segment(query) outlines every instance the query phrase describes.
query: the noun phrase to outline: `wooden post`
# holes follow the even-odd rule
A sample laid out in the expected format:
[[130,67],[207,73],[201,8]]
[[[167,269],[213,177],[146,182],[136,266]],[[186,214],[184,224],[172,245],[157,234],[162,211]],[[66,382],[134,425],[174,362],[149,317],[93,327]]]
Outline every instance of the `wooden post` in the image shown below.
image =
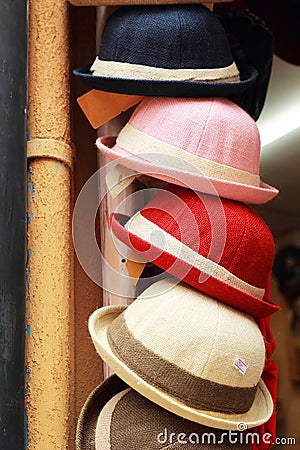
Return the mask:
[[[135,287],[130,279],[127,271],[125,259],[118,253],[111,235],[109,224],[109,218],[111,213],[116,210],[121,201],[130,195],[135,189],[133,183],[115,198],[113,198],[109,193],[104,196],[100,208],[100,229],[101,251],[105,259],[111,267],[115,269],[118,273],[127,275],[127,277],[122,278],[123,282],[123,285],[118,287],[124,292],[124,296],[120,297],[114,294],[109,290],[103,290],[103,305],[123,304],[128,306],[135,297]],[[100,128],[99,133],[106,135],[113,135],[118,133],[127,120],[123,115],[122,115]],[[99,166],[105,170],[104,166],[109,162],[105,156],[98,154]],[[110,286],[109,275],[107,271],[102,273],[105,286]],[[109,367],[104,363],[104,379],[112,373]],[[101,198],[103,194],[101,191]]]
[[[77,420],[83,405],[91,391],[96,387],[103,378],[102,367],[102,362],[95,351],[89,334],[87,325],[88,319],[94,310],[102,306],[102,289],[90,279],[75,256],[74,267],[74,322],[76,326],[75,338],[74,377],[74,388],[75,416]],[[89,90],[75,76],[71,76],[70,82],[71,92],[71,128],[72,140],[76,148],[76,160],[74,166],[74,199],[76,200],[84,184],[97,169],[97,154],[93,151],[96,133],[84,117],[75,99]],[[70,6],[70,60],[71,68],[83,66],[88,60],[93,60],[95,53],[96,19],[96,8],[78,8]],[[96,223],[96,232],[100,233],[99,223]],[[78,36],[84,36],[84,39],[79,39]]]
[[[135,288],[129,276],[126,265],[126,261],[117,251],[113,242],[109,225],[109,219],[110,215],[125,198],[129,197],[132,193],[138,189],[137,185],[133,183],[129,186],[115,198],[112,198],[110,194],[105,195],[100,206],[100,228],[101,252],[110,266],[115,269],[118,273],[128,275],[122,279],[122,286],[119,286],[124,294],[122,298],[111,293],[109,289],[103,291],[103,305],[123,304],[126,305],[130,304],[135,297]],[[107,123],[98,129],[98,136],[108,136],[117,135],[128,120],[130,115],[127,111],[116,118]],[[110,14],[115,10],[115,7],[100,6],[97,10],[97,32],[96,47],[99,48],[101,42],[101,38],[105,23]],[[99,153],[98,158],[98,166],[103,169],[108,162],[107,158]],[[109,273],[102,271],[105,286],[109,286]],[[104,362],[104,378],[108,377],[111,373],[110,369]],[[73,4],[77,4],[91,1],[89,0],[74,0]],[[210,2],[205,4],[209,9],[213,10],[213,3]],[[100,197],[102,198],[104,193],[100,191]],[[97,0],[91,0],[98,5]],[[133,213],[135,205],[132,204]],[[130,215],[130,210],[127,211]],[[126,206],[130,209],[129,205]]]
[[[115,198],[108,194],[104,196],[100,208],[100,231],[101,251],[105,259],[111,267],[115,268],[116,271],[128,275],[127,269],[124,260],[115,248],[111,235],[109,224],[109,219],[110,215],[123,200],[134,191],[135,187],[132,184]],[[135,287],[128,277],[122,287],[125,296],[122,298],[113,294],[108,290],[103,290],[103,306],[117,304],[128,304],[135,298]],[[98,135],[117,135],[128,119],[128,113],[124,113],[107,123],[98,129]],[[109,15],[116,9],[113,7],[102,6],[97,9],[97,34],[96,45],[99,49],[102,34],[105,23]],[[110,161],[99,153],[98,156],[98,167],[101,167],[106,174],[104,166]],[[102,271],[105,286],[109,286],[109,273]],[[111,373],[110,368],[104,363],[104,378],[108,377]],[[104,193],[100,192],[101,199]]]

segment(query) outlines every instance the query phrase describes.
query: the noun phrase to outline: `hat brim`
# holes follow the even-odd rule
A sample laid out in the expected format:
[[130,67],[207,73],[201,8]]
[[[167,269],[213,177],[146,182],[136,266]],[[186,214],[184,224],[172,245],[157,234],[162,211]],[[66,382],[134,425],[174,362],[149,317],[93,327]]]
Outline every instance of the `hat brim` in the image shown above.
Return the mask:
[[240,81],[236,82],[194,82],[182,80],[150,80],[132,79],[113,77],[96,76],[91,73],[91,65],[87,65],[73,70],[73,74],[81,80],[88,87],[108,92],[131,95],[169,97],[224,97],[241,93],[249,88],[253,84],[256,79],[258,74],[255,68],[245,65],[240,69]]
[[77,423],[76,434],[76,450],[95,450],[95,434],[97,421],[101,411],[110,399],[120,392],[128,388],[124,381],[119,378],[114,374],[97,387],[95,389],[88,397],[82,409]]
[[263,381],[259,381],[254,401],[249,411],[243,414],[237,414],[233,415],[207,411],[192,408],[148,383],[141,378],[128,367],[115,355],[110,346],[107,337],[107,330],[110,325],[126,308],[124,305],[103,307],[97,310],[92,314],[89,320],[89,331],[96,349],[98,353],[117,375],[131,387],[142,395],[163,408],[181,417],[206,426],[227,430],[238,430],[242,423],[248,428],[252,428],[260,425],[268,421],[272,414],[273,410],[273,402],[270,394]]
[[265,318],[278,311],[280,307],[268,301],[255,297],[228,284],[226,282],[216,278],[212,275],[208,276],[205,281],[200,282],[202,273],[200,269],[184,261],[146,241],[127,230],[124,226],[129,217],[119,214],[113,213],[110,218],[111,228],[115,236],[126,245],[142,255],[144,259],[150,261],[157,266],[166,271],[178,279],[185,282],[196,289],[214,298],[255,318]]
[[[152,163],[136,155],[131,154],[116,144],[116,138],[109,136],[97,138],[96,147],[106,156],[113,160],[117,160],[121,158],[120,164],[133,170],[159,179],[166,182],[171,183],[204,193],[218,195],[221,197],[250,204],[262,204],[266,203],[275,197],[278,193],[277,189],[265,183],[261,182],[259,187],[208,177],[201,174],[200,169],[198,173],[190,173],[186,170],[182,170],[165,166],[156,166]],[[151,154],[151,148],[148,153]]]

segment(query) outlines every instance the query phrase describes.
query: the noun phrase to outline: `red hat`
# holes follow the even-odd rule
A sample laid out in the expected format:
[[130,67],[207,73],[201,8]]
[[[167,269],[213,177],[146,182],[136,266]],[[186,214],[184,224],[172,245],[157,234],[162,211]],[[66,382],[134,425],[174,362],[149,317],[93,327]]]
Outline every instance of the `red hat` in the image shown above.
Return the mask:
[[181,280],[203,292],[256,318],[266,317],[277,311],[279,307],[265,299],[265,288],[274,258],[274,242],[272,234],[266,224],[257,214],[244,204],[210,195],[196,192],[170,184],[166,189],[162,190],[141,210],[130,219],[122,214],[113,213],[111,217],[111,227],[115,236],[146,259]]

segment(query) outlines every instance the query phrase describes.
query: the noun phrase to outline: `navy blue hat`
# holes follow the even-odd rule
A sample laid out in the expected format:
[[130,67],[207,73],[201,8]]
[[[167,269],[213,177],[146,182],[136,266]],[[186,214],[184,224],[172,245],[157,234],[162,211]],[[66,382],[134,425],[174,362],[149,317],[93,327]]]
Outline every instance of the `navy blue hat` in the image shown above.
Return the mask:
[[237,94],[245,90],[254,82],[257,75],[256,70],[243,62],[242,67],[233,59],[226,33],[216,15],[203,5],[124,6],[116,10],[108,19],[105,26],[99,55],[93,64],[74,70],[74,74],[91,88],[112,92],[137,95],[182,97],[225,96]]

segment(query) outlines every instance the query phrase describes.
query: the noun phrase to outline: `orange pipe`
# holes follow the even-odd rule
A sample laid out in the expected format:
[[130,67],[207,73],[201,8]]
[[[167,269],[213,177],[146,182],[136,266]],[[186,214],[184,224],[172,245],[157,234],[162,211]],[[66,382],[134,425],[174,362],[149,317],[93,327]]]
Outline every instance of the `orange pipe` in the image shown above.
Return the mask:
[[63,0],[29,0],[29,123],[30,139],[28,143],[29,172],[28,187],[28,220],[27,309],[26,318],[27,322],[26,363],[27,367],[26,406],[28,425],[28,450],[57,450],[73,448],[74,417],[72,412],[74,408],[73,365],[74,330],[73,309],[73,255],[71,235],[71,215],[72,167],[73,153],[70,143],[68,26],[67,2]]

